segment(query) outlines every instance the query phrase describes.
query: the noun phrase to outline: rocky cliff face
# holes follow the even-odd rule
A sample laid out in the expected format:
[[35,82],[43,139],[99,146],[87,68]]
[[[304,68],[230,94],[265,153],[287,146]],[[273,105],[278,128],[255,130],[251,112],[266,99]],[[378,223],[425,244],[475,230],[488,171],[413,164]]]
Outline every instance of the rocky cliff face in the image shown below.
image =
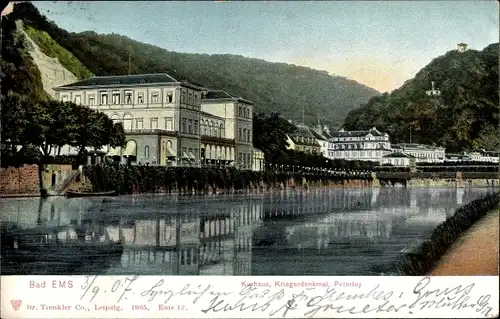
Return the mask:
[[54,88],[63,85],[75,82],[78,80],[76,76],[65,68],[60,62],[58,58],[53,58],[46,55],[42,52],[38,46],[29,36],[24,30],[22,21],[16,21],[17,29],[21,34],[23,34],[26,40],[26,45],[29,53],[40,72],[43,88],[52,98],[56,98]]

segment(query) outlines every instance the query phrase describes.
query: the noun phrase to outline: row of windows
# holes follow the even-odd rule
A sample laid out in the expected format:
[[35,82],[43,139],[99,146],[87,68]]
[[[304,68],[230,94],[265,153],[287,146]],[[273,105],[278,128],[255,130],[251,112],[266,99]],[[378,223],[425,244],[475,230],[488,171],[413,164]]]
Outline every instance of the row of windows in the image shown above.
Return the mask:
[[[138,92],[134,99],[134,92],[131,90],[125,90],[122,96],[122,92],[118,91],[114,91],[109,94],[109,92],[99,92],[98,96],[99,96],[98,104],[96,104],[96,94],[87,94],[87,105],[91,106],[96,105],[113,105],[126,104],[130,105],[137,104],[145,104],[145,92]],[[150,91],[149,96],[148,103],[155,104],[161,104],[160,91]],[[166,92],[163,102],[168,103],[174,103],[174,96],[173,92]],[[82,100],[82,95],[74,95],[73,102],[77,104],[86,104]],[[63,94],[60,99],[64,102],[67,102],[69,100],[69,96],[67,94]]]
[[375,147],[380,148],[384,146],[383,144],[367,144],[366,146],[363,144],[340,144],[334,146],[334,149],[357,149],[370,148]]
[[205,135],[223,138],[225,137],[225,131],[224,124],[222,123],[218,124],[211,121],[210,120],[210,124],[208,120],[206,121],[202,121],[203,125],[202,123],[203,130],[202,134]]
[[238,163],[244,168],[251,168],[252,162],[251,158],[251,154],[247,153],[238,153]]
[[426,153],[414,152],[404,152],[411,155],[417,158],[444,158],[444,152],[440,153],[432,153],[424,152]]
[[199,134],[198,120],[194,120],[190,118],[182,118],[182,120],[181,133],[194,134]]
[[145,128],[144,118],[137,118],[133,119],[130,115],[125,115],[123,120],[119,119],[117,115],[115,115],[110,118],[115,122],[122,122],[125,130],[138,129],[164,129],[168,131],[173,131],[173,120],[170,116],[163,119],[162,123],[159,124],[159,117],[149,118]]
[[295,138],[298,142],[302,143],[306,143],[311,144],[315,142],[315,139],[310,137],[299,136],[295,136]]
[[350,151],[342,152],[336,151],[335,153],[335,157],[348,158],[367,158],[380,157],[384,155],[385,154],[381,151]]
[[239,127],[239,133],[238,137],[239,141],[250,142],[252,141],[252,137],[251,130],[249,129]]
[[333,141],[361,141],[365,140],[376,141],[389,141],[389,137],[387,136],[373,136],[369,137],[364,136],[360,137],[342,137],[332,138]]
[[238,109],[238,115],[239,117],[252,118],[252,113],[250,108],[240,105]]

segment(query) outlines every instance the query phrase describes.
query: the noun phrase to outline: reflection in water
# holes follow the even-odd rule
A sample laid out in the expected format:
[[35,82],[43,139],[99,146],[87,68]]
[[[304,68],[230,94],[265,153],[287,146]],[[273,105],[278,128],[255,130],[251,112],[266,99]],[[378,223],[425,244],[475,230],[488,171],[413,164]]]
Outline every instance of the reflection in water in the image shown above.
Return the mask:
[[[48,265],[46,259],[8,262],[2,257],[2,274],[80,274],[209,275],[374,275],[391,272],[393,265],[402,251],[421,242],[435,227],[453,213],[455,209],[487,193],[487,189],[458,189],[376,188],[371,189],[329,189],[289,190],[261,195],[201,197],[124,196],[113,198],[52,198],[43,202],[42,210],[38,214],[38,199],[2,199],[0,203],[3,239],[14,231],[19,234],[37,228],[37,220],[45,228],[68,226],[81,229],[85,235],[95,233],[96,225],[104,229],[110,240],[123,248],[118,255],[98,254],[98,247],[95,253],[79,257],[79,263],[54,262]],[[41,247],[38,252],[41,257],[47,247]],[[80,246],[74,246],[75,251],[82,251]]]

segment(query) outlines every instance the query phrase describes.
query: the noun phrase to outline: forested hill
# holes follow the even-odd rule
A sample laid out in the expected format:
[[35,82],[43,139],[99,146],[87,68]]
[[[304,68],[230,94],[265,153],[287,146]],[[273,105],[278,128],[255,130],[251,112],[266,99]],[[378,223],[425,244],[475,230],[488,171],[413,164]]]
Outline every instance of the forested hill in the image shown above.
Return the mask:
[[[372,98],[368,103],[361,108],[351,111],[345,121],[345,129],[366,129],[374,126],[389,133],[393,142],[408,142],[411,134],[413,142],[443,145],[450,151],[462,151],[477,148],[496,150],[500,149],[499,112],[499,78],[498,69],[499,44],[495,43],[488,46],[481,51],[471,50],[462,53],[454,50],[433,60],[400,88],[391,93]],[[441,92],[441,96],[437,98],[426,96],[426,90],[430,90],[432,80]]]
[[[277,112],[293,120],[301,120],[304,105],[306,122],[310,124],[316,123],[319,115],[324,124],[340,126],[348,112],[367,102],[370,98],[380,94],[376,90],[343,77],[331,76],[327,72],[281,63],[274,63],[233,55],[214,55],[179,53],[170,51],[151,45],[135,41],[117,34],[103,35],[92,32],[74,33],[67,32],[45,18],[30,2],[17,4],[9,19],[21,19],[26,27],[46,32],[51,39],[68,51],[81,62],[86,69],[96,75],[119,75],[128,74],[129,64],[129,52],[131,52],[131,74],[166,72],[176,78],[212,88],[225,90],[253,101],[257,112]],[[69,70],[76,75],[87,74],[86,70]],[[37,43],[43,51],[44,46]]]

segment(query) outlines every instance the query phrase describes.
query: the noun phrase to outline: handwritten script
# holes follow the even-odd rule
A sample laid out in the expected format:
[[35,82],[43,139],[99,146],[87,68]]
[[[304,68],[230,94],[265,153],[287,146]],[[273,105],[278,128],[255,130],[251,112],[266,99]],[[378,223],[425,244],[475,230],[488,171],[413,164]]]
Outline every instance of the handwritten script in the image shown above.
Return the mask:
[[252,284],[243,284],[232,290],[227,287],[221,287],[213,283],[207,284],[197,284],[187,283],[180,289],[170,285],[168,277],[156,278],[154,283],[139,276],[121,277],[113,282],[101,280],[99,276],[87,276],[80,288],[81,292],[80,301],[93,303],[97,300],[106,300],[120,304],[132,301],[158,305],[178,303],[195,305],[202,313],[217,317],[217,313],[228,312],[257,312],[269,317],[312,317],[338,314],[349,315],[387,313],[416,315],[420,312],[427,309],[444,310],[452,316],[452,312],[464,311],[464,309],[473,310],[481,317],[491,317],[495,301],[490,294],[472,293],[475,287],[475,283],[447,286],[437,285],[432,277],[416,278],[414,284],[401,291],[396,291],[391,288],[385,288],[380,284],[370,286],[364,284],[363,289],[349,290],[332,286],[310,287],[291,289],[269,285],[263,287]]

